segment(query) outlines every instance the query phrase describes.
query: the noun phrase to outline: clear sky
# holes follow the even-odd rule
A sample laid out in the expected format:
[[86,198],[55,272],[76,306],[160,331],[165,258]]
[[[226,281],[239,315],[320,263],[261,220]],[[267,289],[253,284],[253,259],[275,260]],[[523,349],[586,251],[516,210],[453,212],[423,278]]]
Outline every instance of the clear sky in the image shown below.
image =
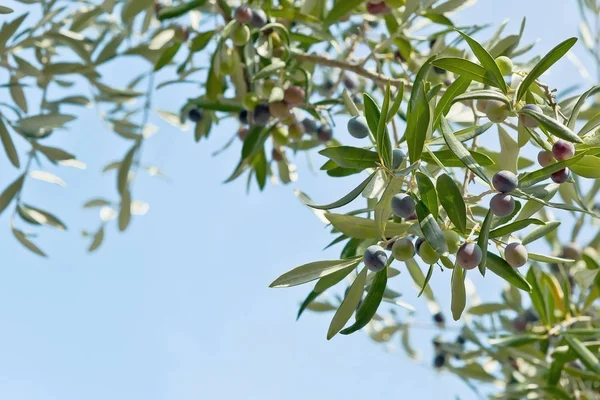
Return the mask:
[[[116,192],[114,175],[99,176],[104,164],[122,157],[128,145],[105,130],[91,109],[66,132],[59,132],[47,143],[65,147],[87,163],[87,171],[63,168],[56,171],[69,185],[67,189],[30,180],[23,195],[27,202],[55,212],[69,225],[69,232],[42,231],[37,243],[51,255],[46,261],[19,247],[8,228],[8,212],[0,217],[2,264],[0,271],[0,397],[13,400],[77,400],[306,399],[377,398],[474,399],[473,393],[461,382],[447,374],[431,370],[430,330],[415,332],[415,345],[426,350],[420,362],[411,361],[399,350],[388,352],[361,333],[324,340],[331,314],[308,313],[297,323],[294,314],[310,287],[284,290],[268,289],[268,285],[276,276],[304,262],[337,257],[340,248],[319,252],[331,239],[321,223],[292,196],[296,187],[320,200],[332,200],[352,187],[353,179],[334,180],[308,171],[304,156],[299,159],[300,181],[288,187],[269,186],[265,193],[245,193],[245,180],[222,184],[239,158],[239,143],[219,158],[210,154],[228,140],[236,126],[226,122],[213,131],[211,141],[194,144],[191,132],[183,133],[156,118],[151,120],[162,128],[145,149],[144,160],[157,164],[172,178],[170,183],[142,176],[135,188],[135,198],[150,202],[150,213],[134,219],[127,234],[120,234],[111,225],[104,244],[95,255],[87,255],[80,228],[94,229],[98,220],[96,212],[81,210],[81,204],[90,197]],[[460,13],[459,22],[497,23],[510,17],[509,31],[516,32],[522,17],[527,16],[526,40],[541,39],[535,51],[540,55],[569,36],[576,36],[579,19],[575,0],[480,0],[478,5]],[[199,94],[193,87],[176,86],[157,93],[155,106],[173,111],[188,98]],[[546,79],[552,83],[579,78],[571,63],[563,60]],[[449,309],[448,276],[437,276],[434,283],[441,305]],[[4,188],[17,174],[0,156],[0,184]],[[395,288],[406,293],[407,302],[415,297],[407,275],[394,279]],[[497,278],[475,281],[476,285],[497,294],[500,284]],[[104,73],[110,76],[128,76],[129,70],[109,68]],[[431,316],[423,311],[418,319],[428,324]],[[575,53],[584,55],[581,44]],[[422,299],[415,302],[422,312]],[[16,1],[6,5],[18,8]],[[345,135],[342,128],[335,135]]]

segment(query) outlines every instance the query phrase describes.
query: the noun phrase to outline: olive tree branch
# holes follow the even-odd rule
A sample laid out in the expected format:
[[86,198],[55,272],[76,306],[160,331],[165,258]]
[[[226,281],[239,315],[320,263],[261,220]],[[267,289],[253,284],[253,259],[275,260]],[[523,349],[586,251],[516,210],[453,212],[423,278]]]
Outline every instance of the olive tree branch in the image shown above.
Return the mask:
[[308,54],[295,51],[291,51],[291,57],[301,62],[309,62],[334,68],[338,68],[347,71],[352,72],[356,74],[379,84],[385,85],[389,82],[391,86],[399,88],[403,83],[408,90],[412,89],[412,84],[405,79],[391,78],[383,74],[369,71],[360,65],[353,63],[313,54]]

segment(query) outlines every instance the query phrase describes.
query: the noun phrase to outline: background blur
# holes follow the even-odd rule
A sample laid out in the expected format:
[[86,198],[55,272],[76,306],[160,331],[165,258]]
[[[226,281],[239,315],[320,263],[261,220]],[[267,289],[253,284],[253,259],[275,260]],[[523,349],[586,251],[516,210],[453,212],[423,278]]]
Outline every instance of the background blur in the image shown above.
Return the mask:
[[[338,257],[339,247],[319,252],[331,239],[324,227],[292,194],[297,187],[319,201],[333,200],[353,187],[353,178],[336,180],[311,172],[304,157],[298,158],[299,183],[285,187],[269,185],[262,195],[255,189],[246,196],[244,179],[226,185],[222,183],[239,159],[239,142],[218,158],[210,157],[238,129],[234,120],[221,124],[209,140],[195,145],[190,131],[184,133],[156,118],[151,121],[162,128],[144,150],[145,162],[159,165],[171,178],[170,183],[143,175],[135,188],[135,198],[151,203],[150,213],[143,217],[135,217],[127,234],[119,234],[112,224],[100,250],[92,256],[85,253],[89,242],[82,239],[79,230],[97,228],[97,211],[81,210],[81,204],[89,198],[116,190],[113,173],[100,178],[100,171],[109,159],[122,157],[128,144],[105,131],[92,108],[67,131],[54,135],[49,144],[61,145],[87,163],[87,171],[62,168],[57,173],[69,183],[66,189],[29,179],[23,196],[27,202],[55,212],[71,229],[67,232],[44,232],[36,242],[51,255],[46,261],[19,247],[8,227],[8,211],[0,219],[1,260],[0,277],[0,397],[8,399],[114,400],[195,399],[282,399],[395,398],[474,399],[475,395],[463,382],[432,369],[431,337],[436,329],[413,330],[414,347],[425,350],[419,363],[409,360],[402,351],[377,346],[362,333],[326,341],[325,337],[331,314],[307,313],[295,323],[296,309],[310,288],[270,290],[267,285],[280,274],[305,262]],[[477,5],[460,12],[458,21],[497,24],[509,17],[508,32],[517,32],[523,15],[528,18],[523,43],[540,38],[540,42],[529,55],[543,54],[565,38],[577,35],[579,16],[574,0],[480,0]],[[186,98],[196,96],[193,86],[175,85],[156,93],[155,107],[175,111]],[[574,65],[563,59],[544,80],[560,88],[584,82]],[[414,303],[421,312],[416,319],[431,326],[431,318],[406,275],[393,281],[405,301]],[[131,80],[134,68],[149,68],[134,58],[129,65],[109,65],[104,72],[112,80]],[[437,274],[433,279],[436,295],[449,318],[449,287],[447,275]],[[497,277],[490,275],[474,282],[484,297],[497,296],[502,285]],[[4,188],[17,174],[0,156],[0,184]],[[586,66],[594,66],[580,43],[574,50]],[[493,33],[495,26],[475,37],[484,39]],[[14,0],[5,4],[18,11],[23,8]],[[342,124],[335,133],[346,134]]]

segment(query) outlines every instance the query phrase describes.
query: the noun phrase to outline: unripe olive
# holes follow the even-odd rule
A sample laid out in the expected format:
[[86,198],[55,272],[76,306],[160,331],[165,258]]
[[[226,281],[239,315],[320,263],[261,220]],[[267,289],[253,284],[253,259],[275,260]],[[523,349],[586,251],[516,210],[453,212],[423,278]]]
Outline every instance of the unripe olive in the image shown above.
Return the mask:
[[515,190],[518,185],[518,181],[517,176],[513,173],[507,170],[502,170],[497,173],[493,176],[492,183],[494,188],[498,191],[502,193],[509,193]]
[[423,261],[424,262],[429,265],[434,264],[439,260],[439,256],[437,253],[430,244],[429,242],[425,241],[420,245],[418,252],[419,255]]
[[500,217],[505,217],[511,215],[515,208],[515,202],[513,198],[509,194],[499,193],[492,197],[490,204],[490,208],[493,214]]
[[403,218],[407,218],[412,215],[415,211],[416,205],[414,199],[410,196],[404,193],[399,193],[394,195],[391,201],[391,207],[394,214],[399,217]]
[[393,243],[392,249],[392,253],[395,259],[401,261],[406,261],[410,259],[414,256],[415,252],[415,248],[411,240],[407,238],[400,238]]
[[476,243],[472,242],[465,242],[458,250],[456,257],[456,261],[457,265],[467,270],[470,270],[475,268],[481,263],[482,259],[482,250]]
[[384,269],[388,261],[388,257],[384,250],[381,246],[376,245],[372,245],[367,248],[364,253],[363,259],[365,264],[368,269],[374,272],[380,271]]
[[488,102],[488,100],[484,99],[478,99],[476,103],[476,109],[482,113],[485,113]]
[[502,74],[503,75],[507,75],[512,73],[513,67],[513,63],[511,59],[505,56],[501,56],[497,58],[496,57],[495,61],[500,70]]
[[247,93],[244,97],[243,101],[243,105],[245,109],[249,111],[253,111],[258,104],[259,100],[257,96],[251,93]]
[[538,153],[537,159],[539,164],[543,167],[549,166],[550,165],[554,163],[555,161],[554,157],[551,151],[547,151],[543,150]]
[[248,26],[240,24],[235,24],[232,28],[230,35],[231,40],[235,46],[244,46],[249,41],[250,37],[250,31]]
[[350,134],[352,136],[359,139],[365,138],[369,136],[370,131],[365,117],[361,116],[353,116],[348,122],[347,127]]
[[505,260],[513,267],[518,268],[526,264],[528,260],[528,252],[525,246],[520,243],[514,242],[507,245],[505,249],[504,256]]
[[574,156],[575,152],[575,148],[573,144],[569,142],[562,139],[558,139],[554,144],[552,148],[552,151],[554,158],[560,161],[566,160]]
[[485,111],[486,115],[491,122],[497,123],[501,123],[507,118],[509,114],[509,110],[508,106],[504,102],[495,100],[488,100]]
[[242,5],[237,8],[236,9],[234,13],[234,17],[239,23],[244,24],[248,24],[251,22],[253,13],[251,9],[246,5]]
[[298,105],[304,103],[306,94],[304,88],[297,86],[291,86],[285,89],[284,96],[284,101],[288,104],[293,106]]
[[272,131],[272,138],[275,144],[280,146],[284,146],[288,144],[289,142],[289,133],[287,128],[283,126],[276,126]]
[[396,148],[397,149],[393,149],[393,159],[392,168],[395,170],[399,168],[406,157],[405,153],[400,149]]
[[[523,126],[530,128],[536,128],[539,126],[539,122],[535,119],[529,116],[524,114],[520,114],[519,116],[519,120]],[[534,104],[526,104],[522,109],[530,110],[534,111],[538,113],[543,113],[543,111],[538,105]]]
[[285,118],[290,115],[289,114],[289,108],[287,104],[283,101],[277,101],[269,104],[269,110],[271,114],[272,115],[277,118]]
[[558,184],[566,183],[569,178],[570,174],[570,170],[568,168],[564,168],[552,174],[551,177],[552,181]]
[[455,231],[449,230],[444,230],[443,233],[448,248],[449,254],[453,254],[457,252],[459,248],[461,239],[459,235]]
[[303,124],[302,124],[298,122],[295,122],[289,126],[289,137],[294,140],[299,140],[304,136],[305,130]]

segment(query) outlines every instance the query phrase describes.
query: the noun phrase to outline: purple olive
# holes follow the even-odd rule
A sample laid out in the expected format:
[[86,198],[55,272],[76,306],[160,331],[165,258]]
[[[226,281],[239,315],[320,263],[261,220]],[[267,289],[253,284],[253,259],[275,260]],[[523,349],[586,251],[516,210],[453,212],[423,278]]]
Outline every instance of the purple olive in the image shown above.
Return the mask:
[[515,202],[511,195],[502,193],[499,193],[492,197],[490,204],[490,208],[493,214],[500,217],[505,217],[511,215],[515,208]]
[[456,255],[456,264],[464,269],[469,270],[476,268],[480,263],[482,259],[482,250],[476,243],[472,242],[465,242],[459,249]]
[[570,174],[570,170],[568,168],[564,168],[552,174],[551,177],[552,181],[558,184],[561,184],[566,182],[569,178]]
[[563,247],[561,257],[577,261],[581,258],[582,252],[581,248],[576,244],[575,243],[571,243]]
[[237,8],[236,9],[234,13],[234,17],[239,23],[244,24],[248,24],[252,21],[253,11],[246,5],[242,5]]
[[351,136],[358,139],[362,139],[368,137],[370,132],[366,118],[362,116],[353,116],[348,122],[347,127],[349,132]]
[[388,257],[384,250],[381,246],[376,245],[372,245],[367,248],[364,253],[363,259],[365,264],[368,269],[374,272],[380,271],[384,269],[388,261]]
[[549,166],[550,165],[555,162],[555,160],[552,152],[543,150],[539,152],[537,157],[538,161],[539,164],[543,167]]
[[253,9],[252,11],[252,15],[250,23],[253,27],[257,28],[261,28],[265,25],[267,24],[267,16],[265,12],[261,9]]
[[[519,116],[519,120],[523,126],[530,128],[536,128],[539,126],[539,122],[535,119],[529,116],[524,114],[520,114]],[[521,109],[529,110],[542,114],[543,112],[541,108],[535,104],[527,104]]]
[[575,152],[575,148],[573,144],[564,140],[560,139],[555,142],[553,146],[552,151],[554,158],[560,161],[566,160],[574,156]]
[[414,199],[408,195],[404,193],[398,193],[392,198],[391,205],[392,210],[395,215],[402,218],[407,218],[412,215],[415,211],[416,205]]
[[392,167],[394,170],[399,168],[402,163],[405,159],[406,158],[406,154],[400,149],[396,148],[397,149],[393,149],[393,160]]
[[261,104],[257,105],[253,112],[253,121],[256,125],[261,126],[266,126],[271,116],[271,114],[269,110],[269,106],[266,104]]
[[188,111],[188,117],[192,122],[197,123],[201,121],[203,117],[203,116],[202,112],[198,109],[196,108],[194,108]]
[[316,132],[318,128],[318,127],[315,121],[311,119],[307,118],[306,118],[302,120],[302,124],[306,133],[311,134]]
[[517,176],[513,173],[507,170],[502,170],[497,173],[493,176],[492,183],[496,190],[502,193],[510,193],[516,189],[518,185],[518,181]]
[[318,128],[317,132],[317,136],[318,138],[321,142],[327,142],[331,140],[333,136],[333,132],[331,126],[327,125],[322,125]]

